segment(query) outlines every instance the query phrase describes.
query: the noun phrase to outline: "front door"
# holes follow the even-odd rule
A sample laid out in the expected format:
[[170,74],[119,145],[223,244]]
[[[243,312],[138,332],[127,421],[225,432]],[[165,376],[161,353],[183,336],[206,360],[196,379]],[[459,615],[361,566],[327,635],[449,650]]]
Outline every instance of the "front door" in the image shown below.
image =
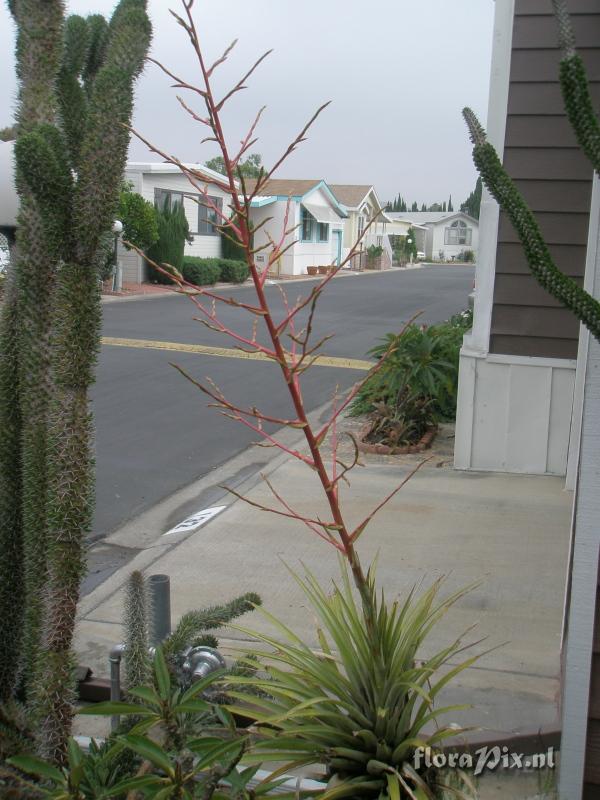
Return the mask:
[[333,252],[333,260],[334,264],[339,266],[341,262],[342,250],[342,230],[332,230]]

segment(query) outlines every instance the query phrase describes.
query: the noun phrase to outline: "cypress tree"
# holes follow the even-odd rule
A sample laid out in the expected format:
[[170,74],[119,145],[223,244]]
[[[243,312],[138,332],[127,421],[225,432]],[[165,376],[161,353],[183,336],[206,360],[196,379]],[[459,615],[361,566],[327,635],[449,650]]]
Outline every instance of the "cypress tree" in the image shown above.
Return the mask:
[[452,199],[451,194],[450,194],[447,208],[448,212],[452,212],[454,209],[453,210]]
[[[186,241],[189,237],[189,226],[182,205],[178,204],[170,205],[167,200],[164,204],[162,209],[157,207],[158,239],[148,251],[148,257],[157,263],[171,266],[181,271],[183,264],[185,245]],[[156,271],[149,265],[152,279],[159,283],[170,283],[170,279],[162,273]]]

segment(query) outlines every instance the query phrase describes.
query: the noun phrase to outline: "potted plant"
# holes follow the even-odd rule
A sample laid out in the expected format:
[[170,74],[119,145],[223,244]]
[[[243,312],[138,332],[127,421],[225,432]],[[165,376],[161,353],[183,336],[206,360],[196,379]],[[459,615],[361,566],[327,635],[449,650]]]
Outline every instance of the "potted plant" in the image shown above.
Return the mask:
[[318,273],[321,275],[327,275],[329,271],[329,267],[326,265],[320,265],[318,268]]
[[318,267],[314,265],[307,267],[307,274],[313,276],[317,275],[319,271]]

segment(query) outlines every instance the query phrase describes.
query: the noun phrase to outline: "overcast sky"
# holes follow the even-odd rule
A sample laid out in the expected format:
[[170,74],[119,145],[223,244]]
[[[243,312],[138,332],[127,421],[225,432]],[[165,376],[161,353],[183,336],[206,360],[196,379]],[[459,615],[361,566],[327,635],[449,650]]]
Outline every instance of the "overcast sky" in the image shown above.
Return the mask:
[[[196,18],[208,56],[216,57],[234,37],[240,41],[216,77],[219,89],[229,86],[265,49],[275,49],[251,79],[249,89],[237,95],[224,117],[230,142],[238,142],[260,105],[266,105],[256,148],[267,164],[276,158],[321,102],[333,101],[313,128],[310,138],[279,171],[278,177],[324,179],[331,183],[373,183],[383,201],[401,192],[407,200],[430,203],[445,200],[450,192],[456,205],[465,199],[475,182],[468,138],[460,113],[463,105],[471,105],[485,121],[489,80],[494,0],[305,0],[299,4],[290,0],[196,0]],[[181,110],[167,79],[155,65],[148,65],[138,85],[134,125],[151,141],[185,161],[204,161],[217,154],[213,144],[199,144],[206,133]],[[154,27],[152,56],[193,83],[197,75],[194,56],[182,30],[168,13],[168,7],[179,8],[178,0],[148,0]],[[13,53],[15,31],[5,4],[0,4],[0,127],[11,122],[16,92]],[[112,11],[114,0],[69,0],[68,10],[82,14]],[[131,160],[156,160],[141,143],[132,141]]]

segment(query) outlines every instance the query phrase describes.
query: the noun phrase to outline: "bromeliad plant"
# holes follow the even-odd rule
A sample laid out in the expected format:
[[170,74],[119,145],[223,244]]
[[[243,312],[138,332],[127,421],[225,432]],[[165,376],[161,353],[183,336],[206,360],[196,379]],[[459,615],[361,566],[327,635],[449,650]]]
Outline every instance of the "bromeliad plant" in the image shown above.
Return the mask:
[[[461,646],[456,642],[419,672],[415,672],[415,653],[438,614],[431,594],[419,601],[412,594],[405,605],[389,605],[376,589],[373,572],[365,572],[357,550],[358,541],[377,512],[392,499],[421,464],[357,523],[348,522],[340,501],[340,488],[358,462],[357,456],[348,464],[339,457],[338,421],[360,391],[360,384],[340,400],[336,393],[329,418],[317,428],[310,424],[303,399],[302,380],[328,338],[314,339],[314,322],[318,301],[332,278],[356,254],[360,238],[344,260],[293,303],[282,290],[283,312],[273,310],[266,288],[268,274],[297,240],[289,202],[282,230],[275,234],[270,231],[268,218],[253,228],[251,221],[253,199],[265,193],[268,180],[300,143],[327,104],[321,107],[270,169],[262,168],[251,189],[247,187],[239,164],[256,141],[255,132],[263,110],[259,112],[239,146],[233,151],[226,140],[222,120],[223,108],[238,93],[265,56],[260,57],[237,84],[217,98],[213,84],[215,71],[228,57],[233,44],[212,65],[207,61],[193,15],[194,0],[182,0],[183,13],[172,13],[191,41],[201,78],[200,85],[192,84],[156,62],[180,90],[205,103],[203,112],[178,95],[181,106],[196,122],[207,128],[207,140],[217,143],[225,165],[223,179],[210,180],[231,198],[229,209],[220,208],[210,197],[203,173],[160,150],[136,133],[161,158],[178,167],[213,214],[223,234],[240,244],[254,288],[254,298],[249,302],[189,283],[171,264],[150,263],[177,285],[175,290],[189,296],[201,321],[211,330],[229,337],[240,350],[269,360],[280,372],[294,411],[286,419],[227,397],[214,383],[197,381],[177,367],[209,400],[220,413],[253,430],[261,439],[262,446],[275,447],[302,462],[318,477],[327,509],[325,516],[300,512],[267,481],[275,501],[269,506],[246,501],[260,509],[299,522],[339,553],[349,574],[342,590],[336,589],[331,603],[325,600],[325,592],[308,582],[327,618],[331,644],[323,645],[324,652],[316,658],[310,647],[294,640],[305,657],[296,662],[298,682],[310,688],[299,707],[294,700],[287,710],[295,725],[323,703],[322,720],[328,719],[328,726],[312,726],[310,759],[326,761],[333,775],[329,797],[355,794],[398,798],[433,797],[437,776],[412,774],[409,766],[413,750],[422,741],[416,736],[426,718],[430,723],[433,698],[424,685],[447,658],[460,652]],[[354,705],[344,695],[326,698],[326,688],[313,673],[315,665],[323,658],[352,694]],[[241,333],[226,324],[219,312],[223,306],[236,307],[253,319],[252,334]],[[302,432],[305,449],[284,444],[273,430],[284,426]],[[340,744],[339,731],[352,737],[356,756],[349,769],[347,754],[330,755]],[[288,691],[288,679],[271,672],[273,693],[279,698]],[[360,664],[334,651],[345,642],[360,657]],[[365,377],[370,381],[381,371],[396,342]],[[347,718],[350,709],[355,715],[363,738],[354,737]],[[277,705],[269,723],[281,731],[284,720]],[[327,438],[331,451],[330,461],[322,447]],[[372,693],[382,680],[385,693]],[[306,750],[309,744],[305,740],[297,746]],[[439,604],[445,608],[458,597]]]
[[[249,763],[283,762],[275,774],[292,771],[309,764],[324,763],[332,779],[320,799],[348,797],[432,798],[447,790],[458,798],[467,796],[437,770],[416,770],[411,757],[415,747],[437,749],[444,740],[457,734],[456,726],[437,724],[440,717],[467,707],[458,705],[434,709],[433,704],[441,690],[458,674],[476,661],[475,657],[462,661],[439,677],[434,676],[463,650],[459,639],[419,662],[416,656],[431,629],[466,592],[461,591],[441,601],[438,596],[440,581],[421,594],[411,593],[404,602],[387,603],[383,593],[376,590],[374,569],[367,576],[368,589],[373,600],[373,628],[366,627],[364,609],[357,601],[346,570],[342,564],[342,583],[327,594],[310,572],[304,579],[291,572],[319,620],[318,637],[320,649],[316,651],[262,608],[261,613],[274,623],[279,636],[253,634],[271,648],[268,656],[256,651],[266,663],[267,679],[237,678],[232,683],[261,688],[265,694],[248,702],[248,694],[231,692],[244,703],[229,710],[255,720],[259,739],[248,759]],[[467,776],[459,775],[465,789],[472,789]]]

